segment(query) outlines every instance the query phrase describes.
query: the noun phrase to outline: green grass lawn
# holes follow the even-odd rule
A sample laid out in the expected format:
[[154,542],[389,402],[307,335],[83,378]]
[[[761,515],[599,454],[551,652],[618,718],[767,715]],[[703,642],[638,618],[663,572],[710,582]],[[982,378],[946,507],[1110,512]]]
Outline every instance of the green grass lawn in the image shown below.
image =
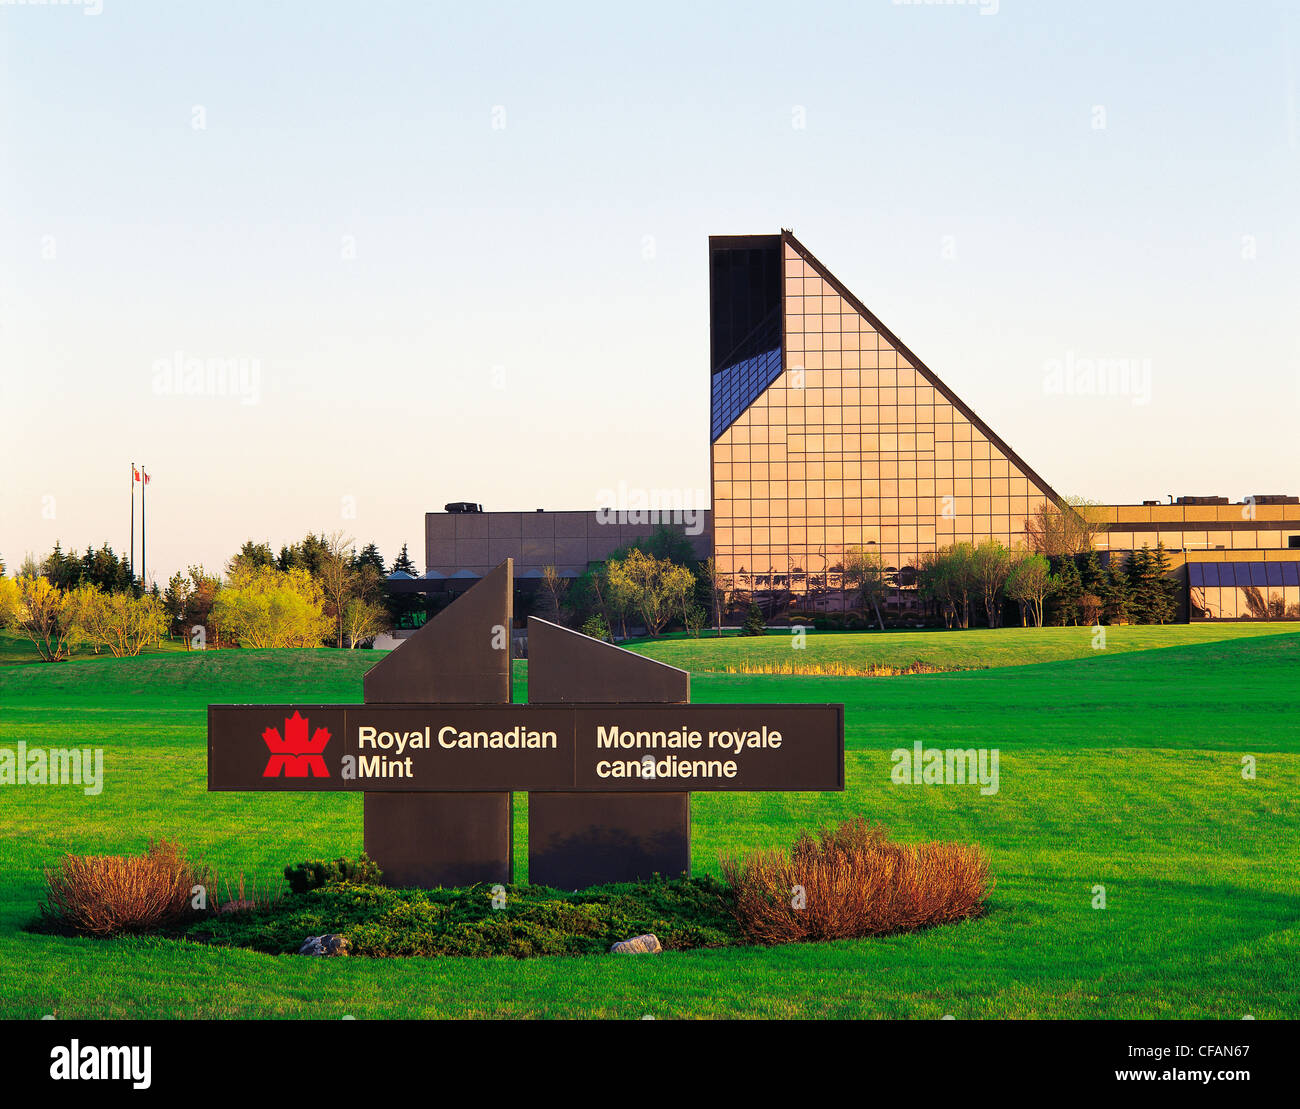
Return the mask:
[[[629,647],[663,662],[694,671],[718,671],[743,659],[756,664],[793,662],[810,666],[833,663],[905,666],[914,662],[950,668],[1009,666],[1087,657],[1098,652],[1092,627],[1036,628],[1009,627],[996,629],[853,632],[818,632],[808,627],[801,649],[792,649],[796,640],[790,631],[771,631],[763,637],[725,636],[717,640],[707,631],[698,639],[677,635],[656,640],[635,640]],[[1295,634],[1295,624],[1246,622],[1187,625],[1104,627],[1106,652],[1110,653],[1146,650],[1267,635]]]
[[[1109,629],[1107,650],[1092,649],[1090,628],[808,636],[808,652],[841,650],[862,661],[972,660],[995,669],[891,678],[759,677],[703,672],[734,658],[790,651],[788,637],[656,643],[640,648],[666,661],[692,666],[694,701],[843,701],[847,711],[847,790],[840,794],[697,794],[692,800],[694,869],[716,875],[721,852],[787,844],[799,829],[860,813],[884,823],[899,840],[963,840],[984,845],[997,880],[986,918],[919,934],[884,939],[617,958],[314,960],[145,939],[102,942],[22,933],[43,893],[42,868],[63,854],[138,851],[150,833],[175,837],[219,868],[273,883],[286,863],[361,849],[361,799],[358,795],[205,793],[205,707],[210,701],[357,701],[373,652],[231,651],[7,667],[0,671],[0,744],[104,746],[107,785],[97,798],[70,787],[4,787],[0,797],[0,1017],[417,1017],[421,1016],[690,1017],[1290,1017],[1300,1016],[1300,717],[1295,701],[1300,632],[1293,624]],[[974,788],[891,785],[890,751],[916,740],[935,746],[996,747],[1001,751],[1000,791],[986,798]],[[526,877],[526,796],[516,795],[517,880]],[[1257,758],[1257,779],[1242,780],[1241,757]],[[1107,908],[1091,907],[1096,884],[1106,886]],[[524,699],[525,666],[518,664],[517,698]]]
[[[0,666],[42,662],[33,642],[26,636],[12,628],[0,630]],[[156,646],[146,650],[145,654],[184,652],[187,646],[183,641],[169,639]],[[105,657],[106,651],[97,655],[92,647],[79,646],[68,661],[80,661]]]

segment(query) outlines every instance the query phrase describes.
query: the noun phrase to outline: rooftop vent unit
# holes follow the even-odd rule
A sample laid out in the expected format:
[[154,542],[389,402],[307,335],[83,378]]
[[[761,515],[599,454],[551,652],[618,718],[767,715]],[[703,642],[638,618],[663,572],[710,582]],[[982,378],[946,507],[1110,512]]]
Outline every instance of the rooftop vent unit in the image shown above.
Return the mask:
[[1249,499],[1257,505],[1275,505],[1300,504],[1300,497],[1295,496],[1279,495],[1255,495]]
[[456,514],[469,514],[482,513],[483,509],[482,505],[474,502],[451,502],[444,505],[444,509],[447,513]]
[[1158,506],[1162,503],[1157,500],[1145,500],[1141,503],[1145,507]]
[[1183,496],[1177,498],[1175,503],[1179,505],[1227,505],[1231,503],[1228,498],[1216,496]]

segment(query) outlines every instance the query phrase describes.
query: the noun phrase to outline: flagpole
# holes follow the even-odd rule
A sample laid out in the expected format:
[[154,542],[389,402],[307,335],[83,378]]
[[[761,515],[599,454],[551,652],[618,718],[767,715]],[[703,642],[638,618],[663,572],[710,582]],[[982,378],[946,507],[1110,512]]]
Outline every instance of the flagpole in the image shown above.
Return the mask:
[[147,591],[145,577],[147,561],[146,554],[146,539],[145,526],[146,516],[145,501],[147,482],[147,471],[141,465],[141,506],[142,510],[141,543],[141,556],[142,572],[141,577],[142,593]]
[[131,488],[131,516],[130,539],[130,560],[129,564],[133,587],[134,585],[134,495],[135,473],[134,462],[131,462],[131,472],[130,476]]

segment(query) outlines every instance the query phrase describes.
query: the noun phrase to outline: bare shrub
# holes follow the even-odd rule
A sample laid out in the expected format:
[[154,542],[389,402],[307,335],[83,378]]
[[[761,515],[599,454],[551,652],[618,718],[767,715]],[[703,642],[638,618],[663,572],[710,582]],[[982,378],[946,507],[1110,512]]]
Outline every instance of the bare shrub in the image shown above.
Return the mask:
[[42,914],[80,934],[96,936],[142,933],[158,930],[198,915],[191,905],[193,887],[206,885],[206,868],[197,868],[186,859],[183,848],[167,840],[151,841],[143,856],[64,856],[57,868],[46,870],[49,906],[42,906]]
[[874,936],[911,931],[980,915],[993,884],[985,855],[978,846],[961,844],[898,844],[889,840],[883,828],[860,817],[812,834],[802,832],[789,851],[757,851],[741,857],[724,856],[721,862],[722,875],[734,890],[736,918],[744,934],[754,942],[766,944]]

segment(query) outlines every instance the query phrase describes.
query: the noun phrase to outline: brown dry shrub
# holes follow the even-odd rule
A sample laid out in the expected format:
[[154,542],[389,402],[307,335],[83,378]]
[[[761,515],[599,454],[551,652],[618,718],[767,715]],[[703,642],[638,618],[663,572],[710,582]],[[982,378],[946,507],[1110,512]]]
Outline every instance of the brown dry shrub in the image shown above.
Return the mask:
[[[980,915],[993,885],[985,855],[978,846],[952,843],[900,844],[890,841],[883,828],[860,817],[815,833],[802,832],[788,853],[780,850],[758,851],[740,857],[724,856],[721,861],[722,874],[735,893],[735,915],[744,934],[755,943],[767,944],[875,936],[906,932]],[[796,887],[802,887],[804,904],[796,908]]]
[[42,906],[42,915],[79,934],[97,936],[144,933],[174,925],[198,915],[191,904],[193,886],[206,884],[206,868],[197,868],[186,859],[183,848],[171,841],[151,839],[143,856],[64,856],[56,869],[46,869],[49,907]]

